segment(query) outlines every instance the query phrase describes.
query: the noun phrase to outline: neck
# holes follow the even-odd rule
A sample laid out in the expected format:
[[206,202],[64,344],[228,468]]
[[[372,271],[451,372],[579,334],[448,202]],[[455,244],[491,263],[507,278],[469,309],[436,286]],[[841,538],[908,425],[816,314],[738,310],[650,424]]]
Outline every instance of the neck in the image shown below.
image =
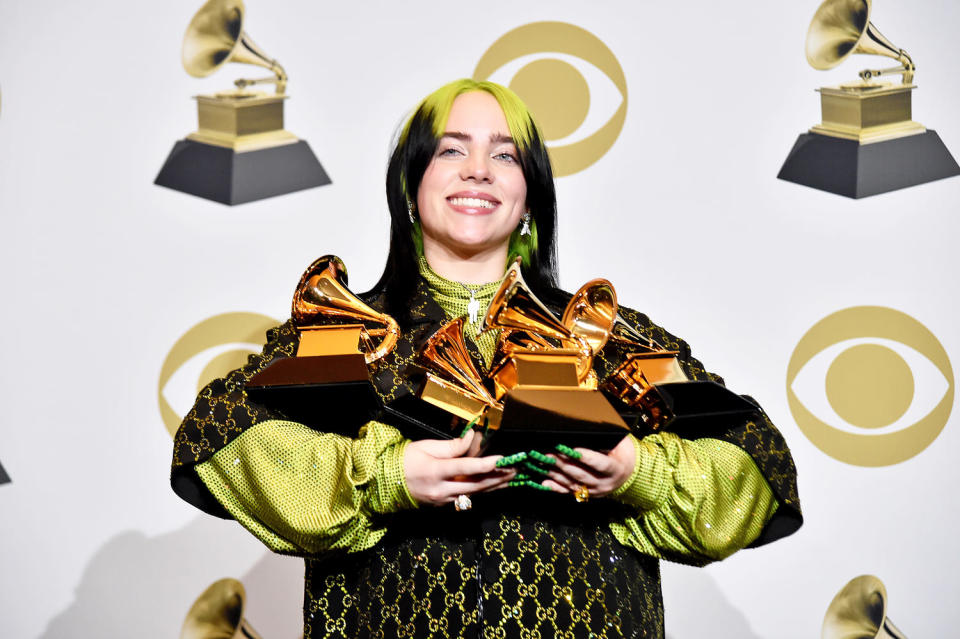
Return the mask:
[[467,254],[463,254],[441,244],[430,241],[424,236],[424,256],[431,269],[441,277],[458,282],[474,284],[484,284],[498,281],[502,279],[506,268],[507,250],[507,244],[488,250]]

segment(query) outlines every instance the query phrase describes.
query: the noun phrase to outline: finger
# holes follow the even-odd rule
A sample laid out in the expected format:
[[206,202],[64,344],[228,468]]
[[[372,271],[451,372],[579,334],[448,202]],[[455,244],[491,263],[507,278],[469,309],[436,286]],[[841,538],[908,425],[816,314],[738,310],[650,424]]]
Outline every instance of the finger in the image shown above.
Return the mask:
[[450,481],[442,482],[441,491],[448,496],[448,501],[453,501],[457,495],[464,494],[471,494],[504,486],[514,479],[511,473],[511,476],[489,477],[480,480],[458,481]]
[[604,476],[596,474],[589,469],[585,468],[574,462],[559,460],[555,470],[567,478],[574,483],[587,485],[588,488],[596,486],[598,482],[602,480]]
[[578,488],[580,484],[558,470],[549,471],[548,479],[543,482],[545,484],[549,481],[564,487],[566,492],[573,492]]
[[497,463],[500,457],[494,456],[489,456],[480,458],[468,457],[461,457],[445,460],[439,460],[440,465],[439,469],[441,478],[448,479],[460,476],[472,476],[495,472],[504,473],[514,473],[513,469],[508,467],[498,468]]
[[475,436],[474,431],[470,431],[465,437],[446,440],[430,439],[420,440],[412,443],[423,452],[439,459],[446,459],[464,456],[469,448]]
[[575,461],[587,468],[594,470],[596,473],[605,476],[610,476],[615,470],[616,463],[607,455],[591,449],[583,448],[576,448],[575,451],[581,454],[581,458]]
[[541,483],[545,487],[550,488],[554,492],[564,494],[568,494],[574,492],[555,481],[548,479]]

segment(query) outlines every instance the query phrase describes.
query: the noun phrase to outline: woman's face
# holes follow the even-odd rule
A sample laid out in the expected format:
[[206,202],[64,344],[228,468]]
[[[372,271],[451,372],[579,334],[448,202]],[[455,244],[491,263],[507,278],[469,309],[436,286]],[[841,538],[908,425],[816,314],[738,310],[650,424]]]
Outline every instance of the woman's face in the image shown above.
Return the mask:
[[459,95],[453,103],[445,131],[420,183],[417,204],[426,250],[429,244],[439,244],[452,253],[466,257],[505,248],[526,207],[526,186],[516,146],[513,141],[503,112],[495,98],[482,90]]

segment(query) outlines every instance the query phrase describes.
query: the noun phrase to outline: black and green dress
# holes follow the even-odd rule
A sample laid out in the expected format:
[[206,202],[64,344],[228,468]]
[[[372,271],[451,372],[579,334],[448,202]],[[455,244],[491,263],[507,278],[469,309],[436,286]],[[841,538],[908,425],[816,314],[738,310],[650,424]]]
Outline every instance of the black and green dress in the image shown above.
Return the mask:
[[[304,632],[305,639],[423,637],[508,638],[663,637],[664,622],[658,562],[661,558],[700,566],[724,558],[746,546],[759,546],[794,532],[801,522],[794,463],[784,440],[759,407],[754,415],[706,438],[687,440],[667,432],[634,439],[638,462],[632,477],[610,497],[578,504],[569,496],[515,487],[475,496],[472,511],[418,506],[405,488],[402,459],[407,440],[391,425],[369,421],[355,439],[319,432],[247,400],[245,382],[275,359],[294,355],[298,337],[290,321],[270,331],[262,354],[251,356],[246,366],[206,385],[175,436],[171,483],[178,494],[208,513],[235,519],[273,551],[305,557]],[[385,402],[415,391],[404,372],[419,345],[451,317],[465,312],[470,291],[435,274],[423,263],[418,290],[410,304],[410,317],[393,352],[371,366],[372,383]],[[679,354],[681,365],[690,379],[722,380],[704,370],[685,344],[633,310],[621,307],[620,313],[633,327]],[[628,352],[610,343],[595,357],[595,370],[603,380]],[[476,339],[476,326],[467,336],[477,367],[483,369],[492,347],[489,338]],[[494,287],[471,287],[475,298],[488,298]],[[364,300],[381,310],[383,297]]]

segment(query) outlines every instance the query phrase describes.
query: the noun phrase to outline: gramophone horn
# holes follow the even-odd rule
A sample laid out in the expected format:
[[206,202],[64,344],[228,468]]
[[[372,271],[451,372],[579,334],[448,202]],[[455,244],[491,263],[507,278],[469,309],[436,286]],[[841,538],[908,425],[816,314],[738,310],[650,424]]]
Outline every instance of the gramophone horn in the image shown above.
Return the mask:
[[[293,297],[292,314],[295,323],[300,326],[321,324],[371,322],[382,325],[384,328],[365,328],[361,335],[366,363],[370,364],[392,351],[399,337],[399,325],[390,315],[378,312],[363,302],[347,288],[347,272],[344,263],[336,255],[324,255],[308,267],[302,276]],[[377,345],[372,338],[382,338]]]
[[609,340],[647,351],[654,350],[652,341],[632,328],[618,313],[617,298],[613,285],[607,280],[598,278],[587,282],[574,294],[567,306],[560,321],[573,333],[581,336],[588,342],[595,356]]
[[577,365],[577,373],[581,383],[585,383],[591,378],[593,350],[584,337],[573,332],[558,319],[532,292],[522,276],[520,268],[521,261],[518,257],[507,271],[499,289],[495,293],[488,307],[480,331],[495,329],[508,329],[522,331],[558,340],[567,348],[575,348],[580,352]]
[[904,74],[904,83],[911,83],[915,66],[908,54],[884,37],[870,20],[873,0],[826,0],[820,5],[811,22],[806,39],[806,56],[810,65],[819,70],[826,70],[836,66],[853,54],[881,55],[897,59],[904,67],[877,71],[862,71],[861,75],[865,80],[884,73],[899,72]]
[[196,599],[187,614],[181,630],[180,639],[263,639],[243,617],[246,597],[244,587],[240,581],[230,578],[224,578],[213,583]]
[[[270,69],[276,76],[265,81],[276,82],[278,95],[284,93],[287,80],[286,74],[281,65],[257,46],[243,28],[245,10],[242,0],[208,0],[194,16],[187,28],[182,47],[182,64],[189,75],[196,77],[206,77],[228,62],[256,65]],[[237,85],[241,87],[265,80],[238,80]]]
[[906,639],[905,635],[886,617],[887,594],[883,582],[877,577],[870,575],[863,575],[853,579],[844,586],[833,599],[828,608],[822,626],[821,639]]
[[590,346],[594,355],[601,350],[611,336],[617,313],[617,297],[612,285],[608,280],[598,278],[585,283],[573,296],[565,309],[561,321],[571,332],[584,338]]
[[473,363],[463,338],[464,317],[459,317],[448,322],[429,338],[418,355],[418,362],[423,366],[443,379],[454,384],[459,389],[470,394],[480,401],[490,406],[497,406],[497,401],[483,385],[482,378]]

